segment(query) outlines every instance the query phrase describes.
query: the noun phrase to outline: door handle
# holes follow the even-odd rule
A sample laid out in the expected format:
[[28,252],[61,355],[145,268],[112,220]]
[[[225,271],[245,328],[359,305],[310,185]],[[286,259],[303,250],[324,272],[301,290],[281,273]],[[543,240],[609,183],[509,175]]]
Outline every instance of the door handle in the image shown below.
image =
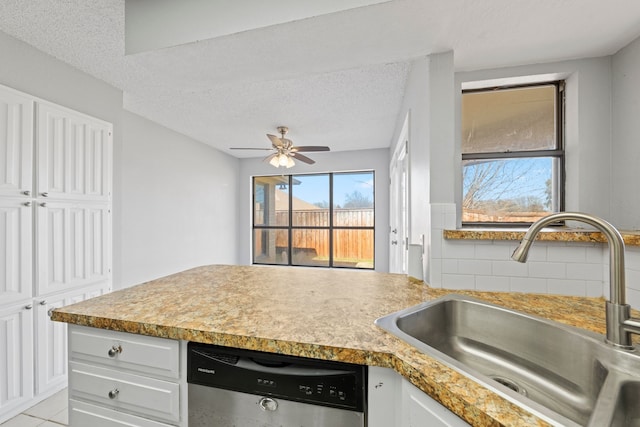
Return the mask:
[[398,241],[396,240],[392,240],[391,243],[393,245],[397,245],[398,243]]

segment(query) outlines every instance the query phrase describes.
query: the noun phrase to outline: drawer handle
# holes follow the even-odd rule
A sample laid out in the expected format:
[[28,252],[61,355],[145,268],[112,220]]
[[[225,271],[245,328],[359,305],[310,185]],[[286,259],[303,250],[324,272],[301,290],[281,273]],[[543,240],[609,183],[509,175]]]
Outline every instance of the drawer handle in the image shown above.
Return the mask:
[[119,391],[117,388],[110,391],[109,390],[108,396],[110,399],[114,399],[118,396],[119,392]]
[[122,348],[120,345],[114,344],[108,351],[108,356],[114,358],[112,357],[116,357],[118,354],[122,353]]

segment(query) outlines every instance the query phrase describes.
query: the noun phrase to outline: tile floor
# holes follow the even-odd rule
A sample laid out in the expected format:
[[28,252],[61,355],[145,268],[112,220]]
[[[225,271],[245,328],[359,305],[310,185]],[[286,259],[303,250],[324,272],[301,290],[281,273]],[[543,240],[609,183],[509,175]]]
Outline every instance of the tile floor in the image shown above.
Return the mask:
[[67,389],[64,389],[45,400],[28,409],[24,412],[0,425],[2,427],[59,427],[68,425],[68,414]]

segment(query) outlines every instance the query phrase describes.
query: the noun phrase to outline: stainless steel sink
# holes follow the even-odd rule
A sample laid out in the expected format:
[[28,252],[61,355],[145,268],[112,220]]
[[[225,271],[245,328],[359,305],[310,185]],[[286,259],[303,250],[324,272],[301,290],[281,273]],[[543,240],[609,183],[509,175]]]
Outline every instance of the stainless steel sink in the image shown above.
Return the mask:
[[615,427],[622,426],[640,426],[640,382],[626,382],[620,387],[620,391],[617,397],[611,426]]
[[[445,297],[397,312],[376,320],[376,324],[422,351],[481,383],[515,403],[553,424],[565,426],[587,426],[592,419],[607,419],[608,424],[613,426],[640,425],[619,423],[619,417],[637,418],[640,409],[635,409],[638,404],[625,404],[640,396],[640,358],[635,351],[622,351],[605,344],[603,336],[459,295],[450,295]],[[635,373],[639,382],[622,382]],[[600,399],[605,382],[607,393],[606,399]],[[614,403],[611,397],[619,391],[619,397]]]

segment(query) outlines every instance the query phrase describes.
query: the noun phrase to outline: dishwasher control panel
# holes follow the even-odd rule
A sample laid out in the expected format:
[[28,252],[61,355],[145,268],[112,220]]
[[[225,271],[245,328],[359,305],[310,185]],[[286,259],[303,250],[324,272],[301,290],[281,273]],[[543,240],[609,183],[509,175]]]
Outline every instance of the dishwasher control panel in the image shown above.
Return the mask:
[[366,366],[237,349],[191,342],[188,348],[188,374],[187,379],[189,383],[264,396],[269,396],[302,402],[363,412],[366,395]]

